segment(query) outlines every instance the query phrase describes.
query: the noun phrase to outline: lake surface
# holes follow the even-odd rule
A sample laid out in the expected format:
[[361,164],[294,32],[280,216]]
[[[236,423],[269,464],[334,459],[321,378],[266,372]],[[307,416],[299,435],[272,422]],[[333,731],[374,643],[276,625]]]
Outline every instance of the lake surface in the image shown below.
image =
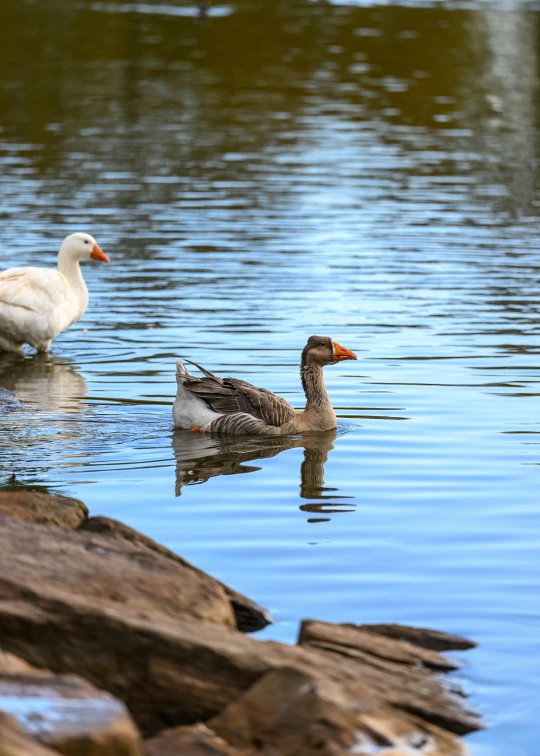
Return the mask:
[[[323,2],[238,0],[217,4],[204,22],[187,3],[4,0],[0,12],[0,268],[23,264],[53,265],[61,239],[76,229],[93,233],[112,263],[84,265],[92,300],[84,318],[55,341],[50,356],[0,356],[0,386],[16,392],[23,405],[8,404],[0,418],[0,483],[15,472],[21,483],[83,498],[94,514],[107,514],[136,527],[269,608],[278,622],[259,635],[294,643],[300,618],[363,622],[399,621],[465,634],[481,642],[459,675],[489,727],[468,739],[474,756],[539,756],[540,502],[540,383],[539,4],[534,2]],[[226,442],[171,430],[175,359],[180,356],[282,393],[298,408],[304,403],[298,376],[299,353],[312,332],[330,336],[357,353],[360,360],[326,368],[327,385],[339,417],[339,432],[308,440]]]

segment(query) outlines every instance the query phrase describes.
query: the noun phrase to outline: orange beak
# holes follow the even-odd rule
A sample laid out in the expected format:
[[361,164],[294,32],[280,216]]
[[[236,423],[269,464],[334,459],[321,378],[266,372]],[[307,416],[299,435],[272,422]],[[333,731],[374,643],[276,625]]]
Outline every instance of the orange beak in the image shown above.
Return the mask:
[[103,252],[97,243],[95,243],[90,256],[91,259],[98,260],[103,262],[110,263],[110,261],[106,254]]
[[358,359],[357,355],[353,352],[343,347],[339,344],[337,342],[333,341],[334,362],[338,362],[348,360],[356,360]]

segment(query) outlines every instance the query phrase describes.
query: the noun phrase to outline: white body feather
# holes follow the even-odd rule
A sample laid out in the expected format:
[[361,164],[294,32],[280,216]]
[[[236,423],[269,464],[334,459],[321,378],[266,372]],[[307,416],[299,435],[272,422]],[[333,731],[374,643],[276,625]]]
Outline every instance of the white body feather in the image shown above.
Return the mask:
[[20,349],[25,342],[39,350],[46,351],[52,340],[60,333],[80,318],[85,311],[88,303],[88,291],[73,290],[68,280],[60,271],[52,269],[28,268],[11,268],[0,274],[0,349],[10,351]]

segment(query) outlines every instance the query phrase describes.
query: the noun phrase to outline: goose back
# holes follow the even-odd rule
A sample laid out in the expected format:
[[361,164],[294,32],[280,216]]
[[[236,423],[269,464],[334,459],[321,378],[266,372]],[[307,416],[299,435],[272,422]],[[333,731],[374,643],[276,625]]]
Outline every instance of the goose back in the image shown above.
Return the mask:
[[202,399],[213,410],[222,415],[231,415],[239,413],[249,416],[269,426],[279,427],[289,422],[296,416],[297,412],[287,401],[268,390],[260,388],[240,379],[230,378],[221,378],[196,365],[204,374],[204,378],[197,378],[191,377],[183,382],[184,388]]

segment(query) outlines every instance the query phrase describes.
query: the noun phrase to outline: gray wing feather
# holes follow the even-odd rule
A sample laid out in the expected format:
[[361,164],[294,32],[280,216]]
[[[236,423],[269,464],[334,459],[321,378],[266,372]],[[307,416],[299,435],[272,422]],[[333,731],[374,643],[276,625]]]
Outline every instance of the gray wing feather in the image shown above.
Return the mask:
[[265,389],[258,388],[240,379],[217,377],[197,365],[204,374],[205,378],[184,381],[184,388],[201,398],[215,411],[224,415],[229,415],[239,413],[250,416],[270,426],[279,427],[293,419],[297,413],[293,407],[284,399]]

